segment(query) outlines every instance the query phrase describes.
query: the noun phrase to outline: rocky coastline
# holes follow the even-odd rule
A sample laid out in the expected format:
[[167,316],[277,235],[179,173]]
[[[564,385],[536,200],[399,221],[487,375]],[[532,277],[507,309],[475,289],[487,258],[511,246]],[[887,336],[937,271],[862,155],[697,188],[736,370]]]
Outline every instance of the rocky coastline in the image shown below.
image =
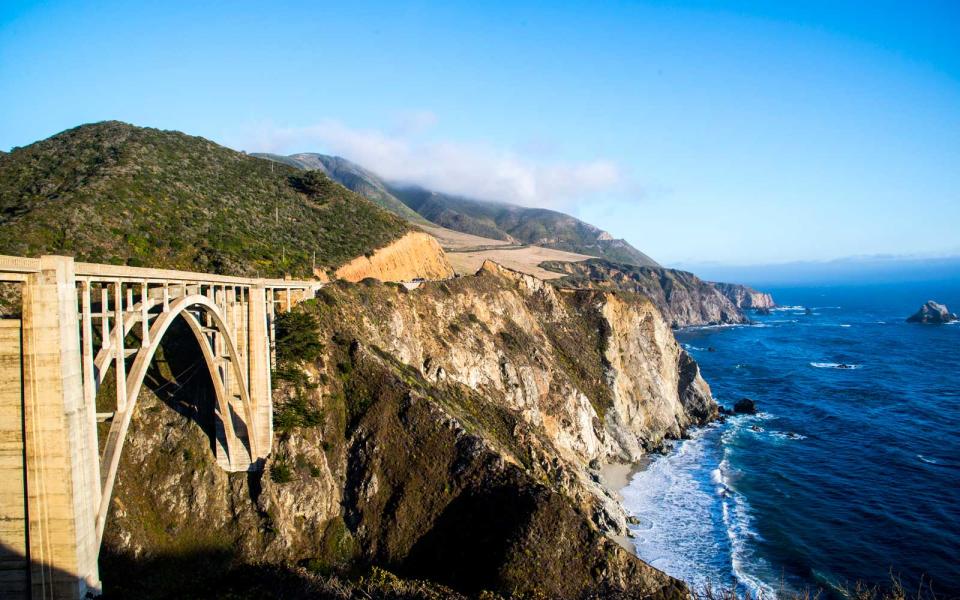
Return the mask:
[[[653,302],[639,295],[615,291],[562,289],[488,261],[476,276],[424,284],[415,290],[371,280],[332,284],[298,310],[314,321],[321,349],[314,359],[279,365],[275,377],[276,443],[265,474],[228,474],[211,467],[203,425],[188,416],[198,412],[162,410],[163,399],[141,402],[130,449],[125,452],[105,542],[104,581],[115,588],[150,596],[117,567],[153,557],[178,556],[190,548],[220,548],[228,565],[295,565],[320,578],[383,569],[404,581],[421,579],[459,594],[539,595],[554,598],[678,598],[686,596],[684,584],[645,564],[622,545],[629,517],[599,472],[604,463],[636,463],[693,427],[717,418],[718,408],[694,360],[681,348]],[[204,395],[186,389],[180,402],[191,404]],[[171,464],[170,456],[184,457],[187,466]]]
[[757,291],[744,285],[706,282],[689,272],[659,267],[644,267],[614,263],[606,260],[596,259],[582,262],[563,262],[551,261],[540,264],[544,268],[565,275],[551,282],[558,287],[604,289],[638,293],[650,299],[673,328],[711,325],[744,324],[751,322],[746,311],[767,311],[776,306],[771,294]]

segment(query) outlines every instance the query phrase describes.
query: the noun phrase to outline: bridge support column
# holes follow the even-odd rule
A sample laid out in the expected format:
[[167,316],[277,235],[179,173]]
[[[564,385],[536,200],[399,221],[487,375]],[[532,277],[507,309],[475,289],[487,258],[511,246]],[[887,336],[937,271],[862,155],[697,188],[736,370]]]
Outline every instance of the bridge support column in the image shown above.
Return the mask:
[[23,408],[27,509],[27,540],[32,598],[52,599],[85,597],[89,591],[99,595],[100,589],[97,561],[99,542],[94,528],[100,499],[90,491],[98,488],[98,482],[88,481],[99,458],[98,448],[91,446],[88,428],[96,421],[91,413],[95,408],[84,404],[80,340],[78,328],[77,292],[73,258],[46,256],[41,258],[41,272],[29,275],[23,287],[22,340],[23,372]]
[[255,408],[257,424],[252,434],[257,436],[257,443],[261,456],[256,458],[265,457],[271,450],[273,435],[271,382],[270,378],[271,368],[270,343],[267,327],[267,291],[262,282],[251,286],[249,291],[247,343],[248,355],[248,380],[251,401]]

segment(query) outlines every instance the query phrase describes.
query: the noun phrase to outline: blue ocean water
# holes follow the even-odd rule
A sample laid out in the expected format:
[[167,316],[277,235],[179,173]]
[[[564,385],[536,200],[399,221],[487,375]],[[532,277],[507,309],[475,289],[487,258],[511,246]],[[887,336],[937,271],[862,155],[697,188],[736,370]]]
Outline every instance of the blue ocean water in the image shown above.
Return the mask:
[[839,588],[857,581],[889,585],[891,573],[900,577],[907,589],[916,589],[922,575],[944,597],[960,597],[960,325],[930,326],[908,324],[903,320],[931,298],[960,310],[960,281],[919,284],[769,289],[781,307],[768,316],[755,316],[753,326],[687,329],[676,336],[698,360],[718,402],[729,407],[742,396],[755,399],[761,412],[755,416],[738,416],[696,431],[636,475],[623,493],[625,504],[641,521],[633,530],[639,557],[697,587],[734,585],[743,593],[775,597],[778,590],[823,591],[823,597],[840,597]]

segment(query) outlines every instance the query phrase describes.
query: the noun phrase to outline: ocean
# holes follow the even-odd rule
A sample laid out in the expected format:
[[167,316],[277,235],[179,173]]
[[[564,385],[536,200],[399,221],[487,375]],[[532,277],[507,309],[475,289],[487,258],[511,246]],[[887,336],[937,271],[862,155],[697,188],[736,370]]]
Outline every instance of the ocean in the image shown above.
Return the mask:
[[754,416],[737,416],[692,432],[690,439],[678,441],[635,476],[622,492],[626,506],[640,521],[631,528],[639,557],[698,588],[735,586],[741,595],[775,597],[779,592],[822,591],[822,598],[840,598],[844,587],[858,582],[890,585],[892,574],[915,592],[922,578],[944,597],[960,597],[960,325],[914,325],[904,320],[931,298],[960,313],[960,280],[897,285],[767,288],[781,307],[748,326],[685,329],[676,335],[697,360],[719,403],[730,408],[740,397],[754,398],[760,412]]

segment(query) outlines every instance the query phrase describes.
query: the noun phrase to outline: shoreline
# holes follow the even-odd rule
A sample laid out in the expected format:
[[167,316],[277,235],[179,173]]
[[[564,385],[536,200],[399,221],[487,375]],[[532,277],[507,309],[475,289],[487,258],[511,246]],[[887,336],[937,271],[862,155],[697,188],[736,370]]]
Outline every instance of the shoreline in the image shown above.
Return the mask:
[[[624,504],[622,490],[628,486],[636,474],[646,469],[651,464],[651,457],[646,454],[635,463],[604,463],[600,466],[599,473],[600,484],[612,493],[621,508],[628,517],[633,516]],[[637,551],[629,535],[624,535],[608,533],[608,536],[635,556],[638,556]]]
[[634,476],[648,467],[651,462],[651,458],[647,453],[635,463],[621,463],[617,462],[609,463],[603,463],[599,470],[600,479],[602,484],[617,497],[622,504],[623,498],[621,492],[624,488],[628,486]]

